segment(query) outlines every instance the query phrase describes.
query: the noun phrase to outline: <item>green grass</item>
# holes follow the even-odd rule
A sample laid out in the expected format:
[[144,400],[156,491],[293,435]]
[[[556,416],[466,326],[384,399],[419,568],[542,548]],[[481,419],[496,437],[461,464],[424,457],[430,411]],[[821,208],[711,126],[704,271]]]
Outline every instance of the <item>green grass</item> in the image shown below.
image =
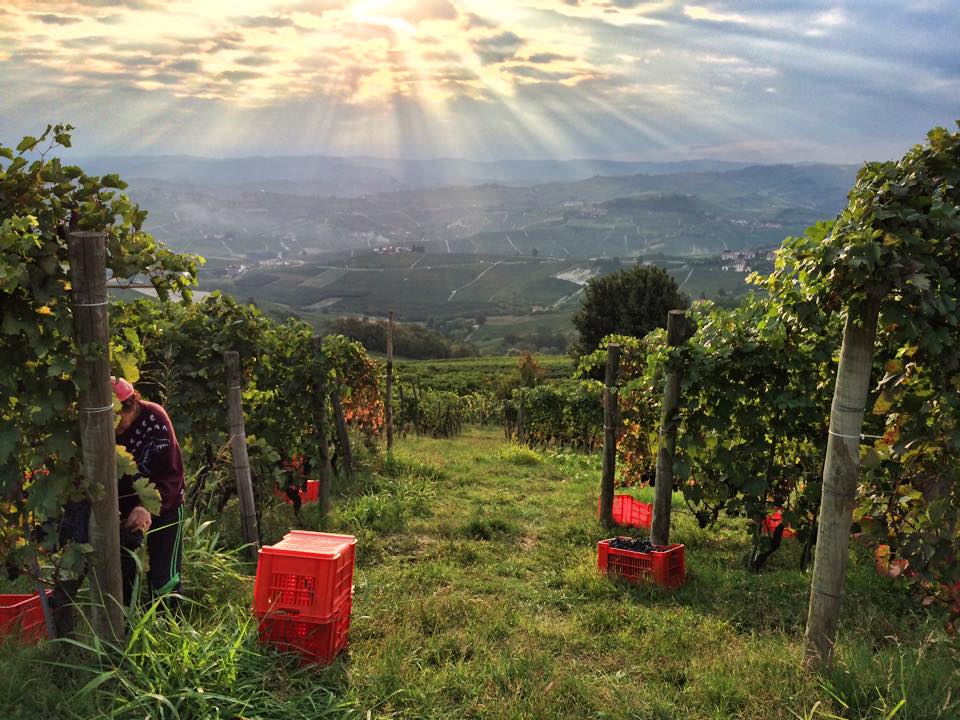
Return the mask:
[[[370,457],[364,474],[335,486],[335,511],[322,523],[313,507],[304,513],[310,526],[359,536],[350,653],[328,669],[300,671],[289,660],[257,646],[245,611],[250,602],[250,580],[240,562],[217,551],[217,539],[198,531],[190,534],[186,593],[197,603],[179,627],[154,618],[143,619],[144,634],[121,661],[104,658],[83,668],[72,648],[63,668],[48,664],[59,657],[54,646],[25,650],[0,648],[0,717],[98,717],[120,708],[119,717],[175,717],[158,697],[181,704],[183,717],[331,718],[351,711],[358,718],[694,718],[958,718],[958,648],[944,635],[942,615],[920,609],[900,588],[875,574],[869,557],[853,549],[835,669],[819,677],[799,669],[809,578],[797,570],[800,549],[788,542],[759,576],[742,569],[749,543],[735,522],[702,531],[676,500],[672,539],[687,545],[687,582],[677,592],[610,581],[596,573],[596,542],[605,535],[595,520],[599,457],[563,451],[535,451],[506,444],[496,430],[472,429],[456,440],[408,439],[399,442],[392,462]],[[290,510],[278,506],[263,518],[272,535],[281,532]],[[77,695],[83,684],[104,674],[103,686]],[[225,696],[219,716],[203,694]]]

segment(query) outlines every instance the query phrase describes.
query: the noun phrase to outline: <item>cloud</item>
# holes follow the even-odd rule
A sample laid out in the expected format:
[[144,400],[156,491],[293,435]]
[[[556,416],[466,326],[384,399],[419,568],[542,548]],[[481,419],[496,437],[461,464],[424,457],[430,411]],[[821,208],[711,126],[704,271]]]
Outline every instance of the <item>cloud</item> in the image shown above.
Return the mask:
[[526,41],[510,31],[506,31],[497,35],[473,40],[472,45],[474,51],[484,65],[488,65],[503,62],[516,56],[517,51],[521,48]]
[[708,7],[695,5],[685,5],[683,11],[686,16],[694,20],[700,20],[717,23],[729,23],[750,24],[750,20],[747,16],[737,13],[716,11]]
[[575,59],[571,56],[548,52],[531,54],[526,60],[530,63],[537,64],[548,64],[559,61],[571,61]]
[[346,7],[350,4],[350,0],[302,0],[304,1],[290,7],[290,12],[301,12],[321,16],[331,11],[340,10]]
[[262,15],[260,16],[250,16],[236,19],[237,24],[249,28],[257,28],[274,29],[294,26],[293,20],[287,17]]
[[[896,139],[921,140],[925,128],[953,121],[960,95],[960,18],[947,1],[899,4],[884,0],[883,10],[834,0],[497,0],[269,0],[233,4],[230,14],[216,0],[3,0],[0,9],[0,95],[31,98],[29,103],[0,105],[0,127],[13,134],[37,115],[67,113],[91,125],[86,139],[112,145],[100,119],[109,112],[117,127],[139,127],[144,117],[172,117],[168,129],[135,140],[160,151],[197,147],[208,153],[247,147],[249,152],[267,150],[274,135],[263,128],[286,127],[312,152],[320,142],[342,149],[397,154],[407,147],[433,155],[447,142],[462,155],[519,156],[532,153],[580,155],[664,152],[698,143],[733,150],[746,138],[775,143],[782,136],[785,149],[850,146],[847,154]],[[209,127],[246,128],[211,138]],[[448,133],[421,131],[430,127],[448,129]]]
[[813,37],[822,37],[835,32],[842,27],[849,23],[849,19],[843,9],[839,8],[831,8],[827,10],[816,14],[812,19],[809,27],[806,31],[807,35]]
[[423,53],[421,57],[430,62],[439,62],[437,63],[454,62],[458,61],[462,58],[459,53],[453,50],[430,50]]
[[552,81],[557,81],[568,80],[577,76],[578,73],[570,71],[548,71],[534,66],[526,65],[513,65],[503,69],[503,71],[519,77],[537,80]]
[[247,40],[242,32],[234,30],[222,31],[208,37],[179,38],[175,41],[179,47],[179,52],[195,52],[207,54],[213,54],[246,48]]
[[178,73],[159,72],[143,77],[141,81],[158,83],[168,85],[173,85],[181,83],[184,80],[182,74]]
[[464,26],[468,29],[494,29],[498,27],[497,23],[474,13],[466,13]]
[[59,44],[63,48],[67,50],[78,49],[88,49],[94,47],[100,47],[108,45],[110,41],[109,37],[102,35],[90,35],[80,37],[68,38],[61,40]]
[[241,82],[245,80],[249,80],[263,77],[263,73],[245,70],[230,70],[219,73],[217,77],[233,82]]
[[248,67],[258,67],[272,64],[273,60],[267,57],[260,55],[249,55],[233,60],[236,64]]
[[415,25],[428,20],[454,20],[458,18],[459,13],[455,6],[448,0],[392,0],[377,8],[377,14],[403,19]]
[[123,7],[135,10],[145,10],[162,8],[165,3],[161,0],[75,0],[76,4],[89,7]]
[[97,54],[94,58],[102,61],[117,64],[129,68],[135,68],[158,67],[164,64],[164,56],[155,54],[147,55],[137,55],[121,54],[108,52]]
[[53,14],[45,14],[33,13],[31,17],[47,25],[62,25],[60,26],[70,25],[82,22],[84,20],[78,17]]
[[202,69],[202,65],[198,60],[192,59],[184,59],[164,64],[164,68],[168,70],[173,70],[188,73],[199,73]]

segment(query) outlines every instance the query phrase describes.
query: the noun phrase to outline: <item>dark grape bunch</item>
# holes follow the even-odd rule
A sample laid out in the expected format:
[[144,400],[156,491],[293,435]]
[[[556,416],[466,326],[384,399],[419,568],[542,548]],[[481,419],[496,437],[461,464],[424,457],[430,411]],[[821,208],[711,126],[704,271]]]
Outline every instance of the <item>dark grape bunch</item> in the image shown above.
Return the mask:
[[647,539],[643,538],[617,537],[608,544],[612,548],[646,553],[653,552],[661,552],[663,548],[655,545]]

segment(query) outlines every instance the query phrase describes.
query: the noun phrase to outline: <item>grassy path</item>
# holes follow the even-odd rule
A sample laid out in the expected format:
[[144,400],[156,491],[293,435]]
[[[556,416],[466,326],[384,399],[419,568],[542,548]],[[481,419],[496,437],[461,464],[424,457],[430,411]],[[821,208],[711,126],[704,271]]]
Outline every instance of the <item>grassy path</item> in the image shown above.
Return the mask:
[[908,702],[895,717],[958,717],[947,688],[959,678],[946,648],[937,644],[939,621],[917,612],[902,592],[876,576],[866,558],[853,564],[841,638],[840,665],[831,678],[817,679],[798,670],[809,578],[798,571],[799,549],[789,546],[772,558],[770,570],[758,576],[744,571],[741,558],[748,550],[743,533],[732,525],[701,531],[688,514],[677,512],[674,536],[687,545],[688,583],[677,592],[611,583],[596,573],[596,541],[603,536],[594,518],[599,459],[568,453],[537,453],[504,444],[498,432],[474,430],[453,442],[411,438],[399,443],[399,463],[417,460],[441,471],[428,512],[407,521],[401,531],[366,539],[359,564],[350,661],[326,674],[374,717],[471,718],[812,718],[814,706],[850,717],[884,717],[904,696]]
[[[54,642],[33,649],[0,644],[0,720],[35,718],[245,718],[263,720],[414,718],[692,720],[829,718],[945,720],[960,718],[958,648],[943,633],[943,618],[920,610],[900,588],[876,575],[864,550],[854,548],[835,671],[819,678],[799,670],[809,578],[798,571],[799,548],[788,542],[759,576],[742,569],[748,546],[744,532],[733,521],[702,531],[678,503],[672,538],[687,545],[687,583],[675,592],[608,581],[596,572],[596,542],[604,536],[595,519],[599,458],[564,452],[536,452],[504,443],[499,431],[472,429],[456,440],[400,439],[395,461],[368,460],[373,470],[337,492],[334,513],[321,524],[314,505],[304,512],[306,525],[358,536],[350,651],[330,668],[297,670],[296,660],[259,647],[250,617],[252,570],[218,548],[237,545],[236,511],[230,509],[206,531],[193,523],[186,533],[185,593],[189,600],[185,618],[133,617],[133,640],[116,652],[92,652]],[[280,503],[264,514],[262,528],[269,542],[283,534],[295,519]]]

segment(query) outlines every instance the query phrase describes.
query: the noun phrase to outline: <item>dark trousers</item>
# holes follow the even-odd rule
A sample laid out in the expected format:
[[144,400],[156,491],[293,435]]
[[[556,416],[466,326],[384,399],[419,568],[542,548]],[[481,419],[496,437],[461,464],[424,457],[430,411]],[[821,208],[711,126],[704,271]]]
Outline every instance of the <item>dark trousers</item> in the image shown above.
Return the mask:
[[[152,592],[157,595],[181,591],[182,532],[184,511],[182,506],[161,516],[153,516],[151,528],[146,535],[149,565],[147,576]],[[77,593],[88,571],[84,568],[78,572],[78,577],[60,581],[55,585],[52,605],[58,636],[70,636],[74,627],[74,608]],[[139,532],[131,533],[121,528],[121,557],[122,587],[125,606],[129,607],[137,575],[137,563],[131,554],[143,543],[143,535]],[[89,513],[89,505],[74,504],[81,507],[82,518],[84,522],[83,536],[68,536],[68,540],[87,543],[86,528],[86,519]],[[176,603],[170,599],[167,604],[172,608]]]
[[[182,549],[182,534],[184,510],[182,505],[160,516],[153,516],[151,526],[146,536],[147,551],[149,565],[147,577],[151,592],[158,597],[172,592],[179,593],[182,589],[181,575]],[[121,558],[124,604],[129,606],[137,576],[137,564],[131,552],[141,545],[137,540],[138,533],[134,536],[122,537]]]

